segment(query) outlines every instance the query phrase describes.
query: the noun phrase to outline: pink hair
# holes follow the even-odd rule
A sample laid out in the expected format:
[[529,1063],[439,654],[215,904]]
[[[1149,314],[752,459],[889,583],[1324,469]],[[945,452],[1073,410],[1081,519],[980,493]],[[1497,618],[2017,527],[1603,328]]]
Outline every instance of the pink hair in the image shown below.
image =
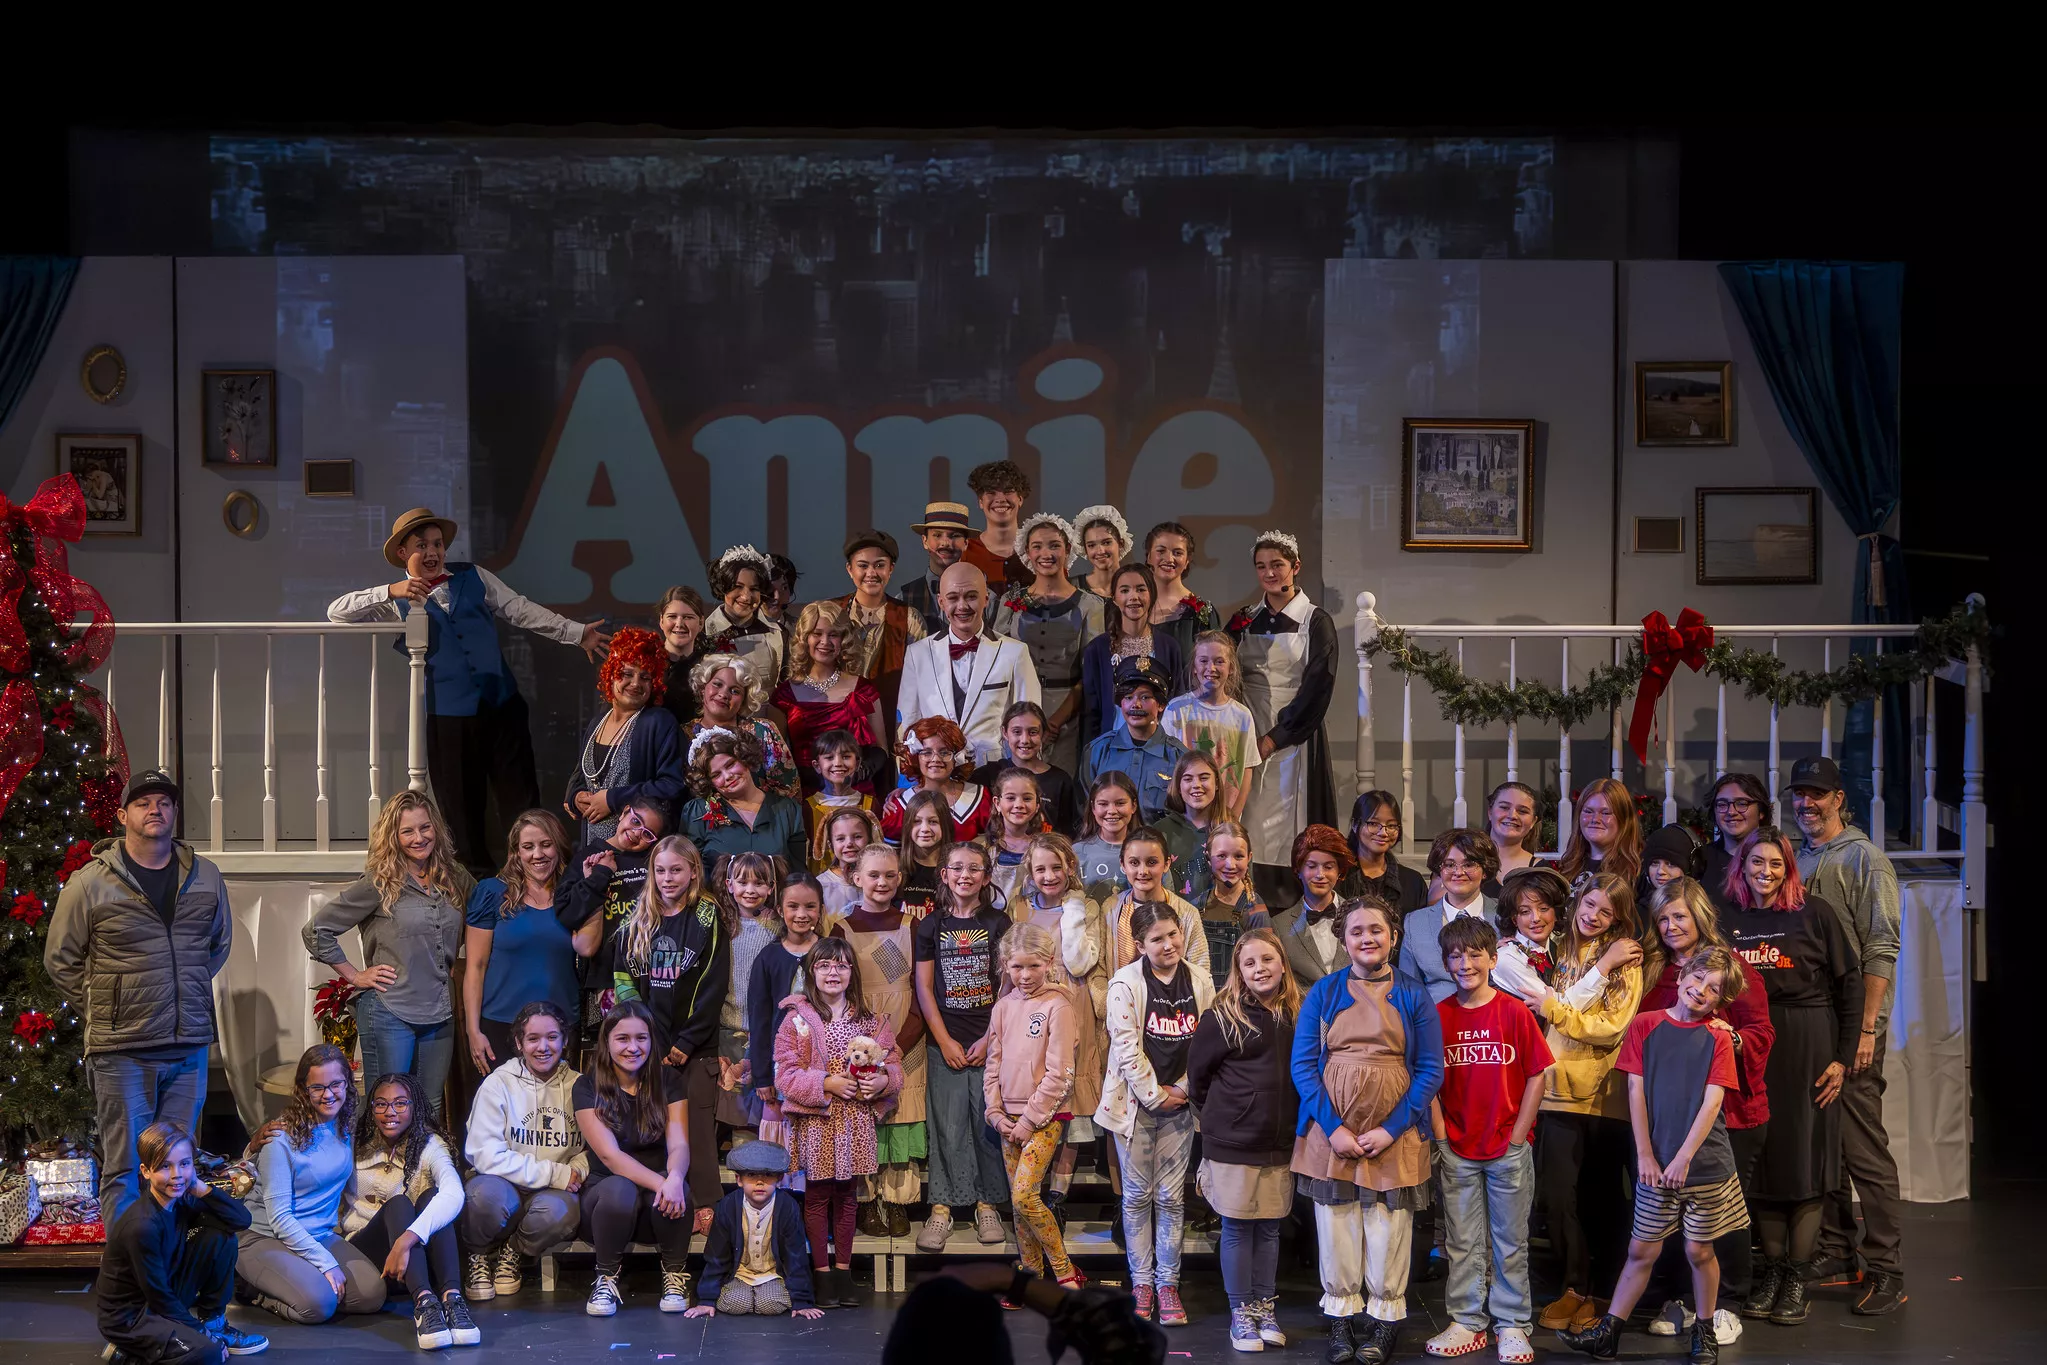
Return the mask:
[[1769,842],[1778,848],[1785,862],[1785,880],[1773,908],[1782,911],[1796,911],[1804,907],[1807,892],[1795,860],[1795,852],[1789,840],[1780,830],[1764,825],[1746,835],[1735,851],[1729,869],[1724,891],[1742,909],[1760,909],[1744,874],[1747,858],[1758,845]]

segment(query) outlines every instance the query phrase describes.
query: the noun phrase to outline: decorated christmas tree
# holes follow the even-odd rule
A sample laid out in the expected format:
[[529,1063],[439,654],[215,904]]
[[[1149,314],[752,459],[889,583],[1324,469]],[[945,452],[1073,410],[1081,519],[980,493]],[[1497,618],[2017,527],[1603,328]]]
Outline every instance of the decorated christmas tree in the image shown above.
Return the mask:
[[111,617],[101,595],[69,573],[65,543],[79,539],[85,524],[85,504],[75,479],[68,475],[47,481],[25,507],[0,496],[0,911],[0,1107],[0,1137],[10,1158],[32,1140],[86,1136],[93,1114],[82,1062],[83,1002],[64,998],[44,972],[43,955],[51,914],[64,881],[90,858],[94,842],[116,832],[116,805],[126,769],[114,723],[97,692],[82,680],[105,662],[114,640]]

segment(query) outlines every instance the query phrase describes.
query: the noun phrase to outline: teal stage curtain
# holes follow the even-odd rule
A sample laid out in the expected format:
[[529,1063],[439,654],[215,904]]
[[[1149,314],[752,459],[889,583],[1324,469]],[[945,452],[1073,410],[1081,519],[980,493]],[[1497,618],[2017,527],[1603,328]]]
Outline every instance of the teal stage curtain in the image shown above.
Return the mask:
[[29,386],[54,333],[79,267],[78,258],[38,256],[0,256],[0,428],[4,426]]

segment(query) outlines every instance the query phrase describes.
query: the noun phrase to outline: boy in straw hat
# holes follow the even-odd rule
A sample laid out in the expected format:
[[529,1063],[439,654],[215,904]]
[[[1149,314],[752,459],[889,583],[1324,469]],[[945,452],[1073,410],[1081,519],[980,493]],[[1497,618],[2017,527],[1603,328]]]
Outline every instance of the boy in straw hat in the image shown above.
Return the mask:
[[909,528],[920,537],[927,557],[927,569],[924,576],[903,585],[901,595],[906,604],[923,617],[926,635],[941,634],[947,629],[945,614],[939,602],[939,582],[945,571],[961,560],[972,536],[968,508],[963,504],[952,502],[932,502],[927,504],[923,520]]
[[610,637],[595,624],[574,622],[519,595],[488,571],[468,562],[449,562],[446,555],[458,529],[455,522],[421,506],[399,515],[383,548],[386,561],[406,574],[402,580],[345,594],[329,605],[328,618],[336,622],[398,621],[414,610],[426,610],[430,623],[427,661],[428,771],[437,801],[453,829],[460,854],[472,868],[496,868],[487,846],[486,785],[496,795],[501,826],[521,811],[540,805],[526,706],[498,645],[495,618],[583,650],[594,662]]

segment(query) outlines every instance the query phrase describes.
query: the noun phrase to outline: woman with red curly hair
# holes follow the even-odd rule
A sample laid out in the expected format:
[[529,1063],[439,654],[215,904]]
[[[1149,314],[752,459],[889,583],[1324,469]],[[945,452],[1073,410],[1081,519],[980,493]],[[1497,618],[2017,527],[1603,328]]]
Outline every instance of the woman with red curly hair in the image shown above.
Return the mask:
[[916,791],[933,791],[943,798],[955,824],[955,839],[964,843],[978,838],[993,820],[993,799],[988,789],[968,780],[974,768],[973,754],[960,727],[944,717],[931,716],[915,722],[904,729],[894,749],[902,774],[916,782],[916,788],[897,788],[884,802],[881,818],[884,835],[890,844],[901,844],[905,804]]
[[580,825],[581,842],[608,839],[615,831],[618,812],[634,799],[645,798],[660,802],[670,821],[686,784],[686,767],[679,727],[673,714],[661,706],[668,664],[659,633],[641,628],[623,628],[612,637],[610,651],[598,675],[598,695],[610,705],[585,739],[569,781],[563,806]]
[[[1293,909],[1275,917],[1273,927],[1282,940],[1290,968],[1305,987],[1338,970],[1349,960],[1342,939],[1342,910],[1346,903],[1338,893],[1338,885],[1357,865],[1356,857],[1343,835],[1330,824],[1309,824],[1293,841],[1290,862],[1300,886],[1301,900]],[[1367,890],[1367,898],[1382,899],[1373,891]]]

